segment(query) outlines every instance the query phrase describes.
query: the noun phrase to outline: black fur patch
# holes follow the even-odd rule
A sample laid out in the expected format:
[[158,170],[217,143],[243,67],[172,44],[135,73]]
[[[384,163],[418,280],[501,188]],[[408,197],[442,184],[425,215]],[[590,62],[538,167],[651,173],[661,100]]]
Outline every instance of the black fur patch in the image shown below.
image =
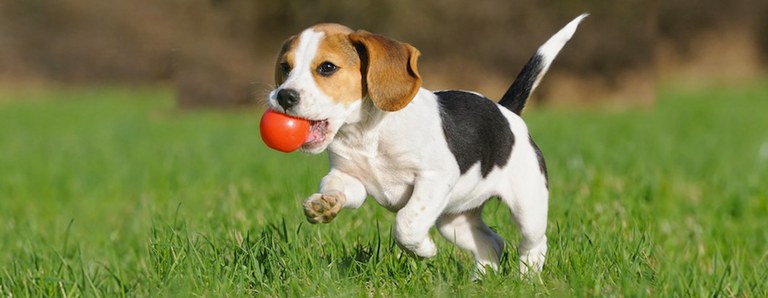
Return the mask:
[[542,152],[538,146],[536,144],[530,135],[529,136],[530,144],[531,144],[535,151],[541,173],[545,176],[545,184],[548,189],[548,173],[545,161]]
[[499,102],[499,104],[519,115],[520,115],[533,89],[533,85],[535,82],[537,77],[543,69],[542,56],[536,52],[529,60],[520,72],[513,83],[503,96]]
[[507,164],[515,140],[507,120],[500,111],[495,103],[486,98],[472,93],[461,91],[441,91],[437,93],[443,129],[448,145],[458,164],[462,175],[467,172],[474,164],[480,162],[481,173],[484,178],[490,173],[494,166],[502,167]]

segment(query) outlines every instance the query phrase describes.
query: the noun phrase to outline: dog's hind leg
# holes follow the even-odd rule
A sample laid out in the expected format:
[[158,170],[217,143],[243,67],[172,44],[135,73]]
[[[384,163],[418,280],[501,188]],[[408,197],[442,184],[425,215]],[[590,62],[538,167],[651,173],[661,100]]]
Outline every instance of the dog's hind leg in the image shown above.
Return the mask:
[[512,216],[516,223],[520,232],[521,237],[519,245],[520,263],[520,272],[525,275],[529,269],[539,273],[543,267],[547,250],[547,239],[545,233],[547,224],[548,202],[548,190],[546,184],[542,181],[531,181],[529,176],[527,181],[518,181],[514,187],[512,192],[502,195],[502,199],[510,208]]
[[504,247],[504,240],[488,227],[482,220],[482,207],[476,209],[457,214],[446,214],[441,216],[437,221],[436,226],[443,237],[463,249],[470,251],[474,255],[477,269],[481,274],[485,272],[485,267],[489,266],[494,270],[498,270],[499,258]]

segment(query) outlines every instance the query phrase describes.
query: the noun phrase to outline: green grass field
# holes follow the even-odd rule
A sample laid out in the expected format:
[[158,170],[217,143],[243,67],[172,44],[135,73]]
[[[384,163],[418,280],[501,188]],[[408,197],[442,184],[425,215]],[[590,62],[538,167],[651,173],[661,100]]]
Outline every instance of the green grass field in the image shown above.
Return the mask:
[[656,107],[633,110],[542,108],[529,110],[524,115],[550,166],[549,257],[540,281],[520,278],[517,273],[517,233],[504,205],[493,202],[486,207],[484,218],[508,241],[501,270],[478,282],[472,281],[472,257],[438,238],[439,254],[434,260],[414,260],[403,255],[394,243],[391,230],[394,216],[369,199],[360,210],[345,210],[329,225],[306,224],[300,202],[313,191],[328,168],[325,155],[282,154],[265,148],[258,136],[259,111],[179,111],[174,108],[173,94],[167,90],[119,88],[43,90],[32,92],[0,91],[0,296],[329,296],[474,296],[481,297],[549,295],[554,296],[768,296],[768,80],[741,85],[693,90],[663,87]]

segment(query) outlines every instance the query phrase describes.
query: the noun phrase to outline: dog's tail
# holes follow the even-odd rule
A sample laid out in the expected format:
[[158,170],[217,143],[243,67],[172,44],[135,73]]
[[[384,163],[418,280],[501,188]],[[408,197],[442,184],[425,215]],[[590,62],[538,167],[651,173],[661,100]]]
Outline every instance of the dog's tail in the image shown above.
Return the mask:
[[579,24],[588,14],[584,13],[573,20],[565,26],[540,47],[523,68],[499,102],[499,104],[519,115],[521,114],[527,100],[531,94],[538,85],[556,56],[569,39],[571,38]]

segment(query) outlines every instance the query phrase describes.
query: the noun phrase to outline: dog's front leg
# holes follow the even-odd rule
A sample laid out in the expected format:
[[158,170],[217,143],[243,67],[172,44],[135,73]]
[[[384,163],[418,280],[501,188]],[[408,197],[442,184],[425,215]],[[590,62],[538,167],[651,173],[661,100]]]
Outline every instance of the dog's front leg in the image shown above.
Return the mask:
[[321,180],[319,193],[315,193],[305,200],[303,204],[305,215],[308,221],[313,224],[320,223],[327,223],[333,220],[342,207],[349,208],[357,208],[361,206],[367,195],[363,184],[357,179],[336,169],[333,169]]
[[429,258],[433,257],[437,251],[435,244],[429,236],[429,229],[434,225],[446,206],[448,194],[451,186],[445,181],[445,177],[434,177],[430,178],[422,177],[415,182],[413,192],[407,204],[397,212],[395,226],[395,238],[400,247],[406,251],[420,257]]

